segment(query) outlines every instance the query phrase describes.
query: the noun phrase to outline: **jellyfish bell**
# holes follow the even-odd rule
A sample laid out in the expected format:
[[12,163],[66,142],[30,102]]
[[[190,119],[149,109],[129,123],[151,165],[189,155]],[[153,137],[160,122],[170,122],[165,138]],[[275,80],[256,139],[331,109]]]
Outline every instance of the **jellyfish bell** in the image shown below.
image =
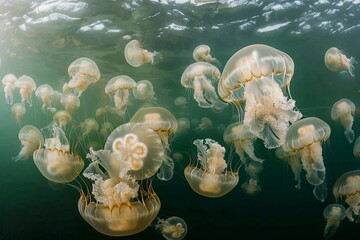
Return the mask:
[[25,114],[26,113],[26,109],[24,104],[22,103],[16,103],[12,105],[11,110],[11,111],[14,115],[17,122],[18,123],[22,122],[21,121],[21,120]]
[[67,93],[65,94],[61,94],[60,102],[63,107],[64,105],[65,110],[69,113],[71,114],[76,109],[80,107],[80,98],[76,95],[72,93]]
[[168,240],[180,240],[184,238],[186,236],[187,232],[187,224],[182,218],[174,216],[166,219],[162,219],[158,218],[155,227],[158,230],[160,230],[164,238]]
[[69,112],[68,112],[64,110],[60,110],[56,112],[55,112],[53,116],[53,120],[60,128],[64,129],[68,124],[72,122],[72,118]]
[[334,235],[341,222],[346,216],[346,210],[344,206],[340,204],[329,204],[323,211],[324,218],[326,219],[326,225],[324,229],[324,234],[325,240],[333,235]]
[[211,63],[212,62],[216,64],[220,64],[220,63],[216,58],[211,56],[210,52],[211,50],[209,46],[204,44],[201,44],[194,49],[193,53],[193,57],[195,61],[200,62],[207,62]]
[[22,75],[22,76],[18,78],[16,82],[15,83],[17,89],[18,87],[20,92],[22,103],[28,103],[30,106],[31,108],[32,104],[32,95],[33,93],[36,89],[36,84],[34,80],[30,77],[25,75]]
[[83,138],[87,137],[90,133],[95,132],[97,132],[99,128],[99,124],[98,123],[95,119],[91,118],[86,118],[81,124],[80,122],[81,132],[81,138]]
[[4,89],[6,103],[12,105],[13,103],[13,91],[15,90],[16,86],[17,77],[13,74],[8,74],[4,76],[2,80],[3,89]]
[[155,94],[152,83],[150,81],[146,80],[142,80],[136,83],[136,87],[133,90],[133,94],[135,98],[139,100],[143,100],[149,102],[153,102],[157,99],[154,96]]
[[54,92],[53,88],[49,85],[47,84],[43,84],[39,86],[38,86],[35,92],[35,96],[39,98],[42,102],[43,103],[42,108],[44,111],[48,106],[48,108],[51,107],[51,97],[53,96]]
[[340,100],[335,103],[334,104],[331,110],[331,116],[332,120],[337,121],[339,121],[341,124],[345,129],[344,134],[349,143],[353,142],[355,138],[355,134],[352,128],[354,120],[355,104],[350,100],[345,98]]
[[326,52],[324,58],[325,64],[327,68],[331,71],[336,72],[347,71],[353,77],[355,76],[354,72],[355,70],[355,66],[353,65],[357,64],[357,62],[353,57],[347,58],[339,49],[335,47],[330,47]]
[[200,120],[199,124],[198,125],[194,130],[196,133],[199,133],[204,131],[207,131],[213,128],[213,123],[211,119],[206,117],[202,117]]
[[44,138],[42,134],[39,129],[34,126],[30,125],[25,125],[25,126],[21,128],[19,132],[18,137],[21,143],[22,147],[18,155],[14,157],[13,158],[14,161],[25,160],[31,157],[32,156],[34,151],[39,148],[44,144]]
[[199,107],[206,108],[211,108],[215,112],[222,112],[226,108],[227,104],[221,101],[218,96],[216,92],[215,87],[218,83],[220,78],[220,72],[218,68],[211,64],[206,62],[197,62],[188,66],[184,71],[181,77],[181,84],[186,88],[195,90],[193,96]]
[[189,165],[185,168],[184,173],[186,179],[192,189],[200,195],[213,198],[222,197],[228,193],[237,185],[239,178],[237,171],[233,172],[225,161],[225,148],[213,140],[208,138],[209,139],[198,139],[194,141],[194,144],[197,148],[197,158],[201,167]]
[[178,125],[178,127],[176,131],[176,134],[183,134],[187,133],[190,128],[190,120],[188,118],[182,117],[177,119]]
[[155,51],[154,52],[150,52],[142,47],[139,41],[134,39],[126,44],[124,51],[124,55],[126,60],[128,64],[134,67],[139,67],[144,64],[150,62],[151,64],[155,64],[159,62],[162,58],[161,54]]

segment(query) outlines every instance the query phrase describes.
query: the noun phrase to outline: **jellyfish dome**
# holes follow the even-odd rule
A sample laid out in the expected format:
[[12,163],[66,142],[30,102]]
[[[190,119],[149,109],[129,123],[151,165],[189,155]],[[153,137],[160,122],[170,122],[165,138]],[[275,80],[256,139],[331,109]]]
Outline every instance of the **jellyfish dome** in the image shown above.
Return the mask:
[[41,84],[43,85],[38,86],[35,92],[35,96],[39,98],[42,102],[43,103],[42,108],[43,109],[44,109],[51,106],[51,97],[53,96],[54,92],[54,91],[50,85],[46,84]]
[[341,199],[345,199],[345,203],[349,206],[346,210],[346,215],[350,222],[355,220],[355,219],[359,220],[360,204],[360,170],[355,170],[346,172],[339,177],[335,183],[333,187],[333,194],[337,201],[340,201]]
[[97,121],[93,118],[86,118],[81,124],[80,122],[81,132],[81,139],[84,138],[90,134],[90,133],[95,132],[99,129],[99,125]]
[[53,116],[53,120],[60,128],[64,129],[72,120],[72,118],[69,112],[64,110],[60,110],[56,112],[55,113]]
[[89,85],[98,82],[100,79],[100,72],[98,67],[94,61],[90,59],[85,57],[82,57],[77,59],[70,64],[68,68],[68,73],[70,77],[71,78],[67,84],[67,87],[74,91],[72,92],[79,97],[87,88]]
[[17,79],[18,80],[14,83],[16,84],[16,88],[19,88],[20,93],[22,101],[22,103],[28,103],[31,107],[32,105],[32,95],[33,93],[36,89],[36,84],[34,80],[31,77],[24,75]]
[[[236,106],[239,112],[239,119],[257,136],[264,141],[265,147],[270,148],[275,148],[284,143],[286,134],[289,124],[294,122],[301,118],[301,113],[295,109],[295,102],[293,99],[286,97],[286,93],[290,96],[289,86],[294,72],[294,63],[291,57],[285,53],[269,46],[260,44],[256,44],[242,48],[229,59],[225,66],[218,85],[218,92],[221,99]],[[242,112],[242,107],[245,103],[245,113]]]
[[355,138],[355,134],[353,130],[352,131],[353,122],[354,120],[353,115],[355,111],[355,105],[351,100],[347,99],[342,99],[334,103],[334,104],[331,110],[331,116],[332,120],[337,121],[339,121],[341,124],[345,129],[344,134],[349,143],[353,142]]
[[193,57],[195,61],[200,62],[213,62],[217,64],[219,64],[219,62],[216,58],[211,56],[210,52],[211,50],[209,46],[204,44],[201,44],[194,49],[193,53]]
[[133,90],[133,94],[135,98],[139,100],[143,100],[149,102],[153,102],[157,99],[154,96],[155,94],[152,83],[150,81],[146,80],[142,80],[136,83],[136,87]]
[[349,72],[350,75],[354,77],[355,67],[354,65],[358,63],[357,62],[353,57],[347,58],[339,49],[335,47],[330,47],[326,52],[324,58],[325,64],[327,68],[331,71],[336,72],[345,71]]
[[197,62],[188,66],[184,71],[181,77],[181,83],[185,88],[194,90],[193,96],[197,103],[199,107],[206,108],[212,108],[216,112],[222,112],[227,105],[227,103],[222,102],[219,98],[216,92],[215,87],[217,85],[220,78],[220,72],[218,68],[211,64],[206,62]]
[[79,155],[70,153],[70,146],[67,138],[64,132],[56,123],[42,130],[46,133],[44,147],[38,149],[33,153],[33,157],[35,164],[43,176],[49,180],[58,183],[67,183],[72,181],[79,175],[82,170],[84,166],[84,161]]
[[155,64],[159,62],[162,58],[161,54],[155,51],[153,52],[149,52],[148,50],[144,49],[143,48],[138,40],[132,40],[125,46],[124,53],[125,58],[128,64],[134,67],[139,67],[144,64],[150,62],[151,64]]
[[336,231],[339,226],[341,221],[346,217],[346,210],[344,206],[340,204],[330,204],[324,209],[323,213],[324,217],[326,220],[326,225],[324,231],[324,238],[326,239],[332,236]]
[[155,226],[156,229],[160,230],[164,238],[168,240],[180,240],[184,238],[186,236],[187,232],[187,224],[182,218],[174,216],[166,219],[166,220],[157,218],[157,223]]
[[104,149],[112,152],[109,160],[109,164],[112,168],[108,170],[114,172],[113,175],[128,175],[137,180],[149,178],[155,174],[159,169],[164,159],[164,149],[160,138],[156,132],[143,123],[127,123],[119,126],[110,134],[105,144]]
[[76,95],[72,93],[63,93],[65,94],[61,94],[60,102],[63,107],[64,105],[65,110],[69,113],[71,114],[76,109],[80,107],[80,98]]
[[326,171],[323,159],[322,150],[322,142],[326,141],[330,136],[331,130],[328,124],[319,118],[313,117],[309,117],[297,121],[290,126],[286,136],[286,140],[283,146],[283,150],[287,152],[299,152],[301,162],[303,168],[306,172],[306,179],[310,184],[315,186],[314,191],[315,196],[320,200],[325,196],[327,191],[323,184],[326,184],[325,178],[325,173]]
[[15,75],[11,74],[6,74],[2,80],[2,83],[4,90],[5,95],[6,103],[12,105],[13,103],[13,91],[14,91],[16,87],[16,83],[17,79]]
[[184,173],[186,179],[192,189],[200,195],[213,198],[221,197],[230,192],[237,184],[239,180],[238,172],[231,172],[224,158],[225,154],[225,148],[212,139],[206,138],[208,139],[198,139],[194,141],[194,144],[197,148],[197,157],[200,167],[190,165],[185,168]]
[[21,160],[25,160],[32,156],[34,151],[40,147],[44,144],[44,138],[42,134],[39,129],[31,125],[26,125],[20,129],[18,136],[22,146],[21,150],[17,156],[13,157],[13,160],[16,161]]

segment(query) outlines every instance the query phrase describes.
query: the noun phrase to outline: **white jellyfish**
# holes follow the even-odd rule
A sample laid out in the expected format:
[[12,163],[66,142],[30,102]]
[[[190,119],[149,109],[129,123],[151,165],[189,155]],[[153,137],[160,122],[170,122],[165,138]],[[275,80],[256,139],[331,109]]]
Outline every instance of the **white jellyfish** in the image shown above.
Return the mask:
[[186,236],[187,232],[187,225],[186,223],[183,219],[179,217],[174,216],[166,219],[163,219],[157,218],[155,228],[158,230],[160,230],[163,236],[166,240],[180,240],[182,239]]
[[24,75],[20,77],[19,77],[15,83],[17,89],[18,87],[19,89],[22,101],[22,103],[23,103],[27,102],[31,107],[32,105],[32,95],[33,93],[36,89],[36,84],[34,80],[31,77]]
[[216,58],[211,56],[210,52],[211,50],[209,46],[204,44],[201,44],[194,49],[193,53],[193,57],[195,61],[200,62],[207,62],[211,63],[212,62],[216,64],[220,65],[220,63]]
[[324,209],[323,213],[324,217],[326,220],[326,225],[324,229],[324,238],[327,239],[333,235],[334,235],[341,222],[346,216],[346,210],[344,206],[340,204],[330,204]]
[[143,48],[138,40],[132,40],[125,46],[124,55],[126,60],[128,64],[134,67],[138,67],[146,63],[150,62],[151,64],[155,64],[157,63],[161,60],[162,56],[161,54],[155,51],[153,52],[149,52],[148,50],[144,49]]
[[69,113],[71,114],[74,110],[80,107],[80,98],[76,95],[72,93],[64,93],[66,94],[62,94],[61,97],[60,102],[63,107],[64,105],[65,110]]
[[324,59],[326,67],[331,71],[336,72],[344,71],[348,71],[350,75],[354,77],[355,66],[353,65],[357,64],[357,62],[353,57],[347,58],[339,49],[335,47],[332,47],[326,51]]
[[344,98],[336,102],[332,107],[331,112],[331,116],[332,120],[337,121],[339,121],[341,124],[345,129],[344,134],[349,143],[351,143],[354,141],[355,135],[354,131],[352,129],[354,119],[353,115],[355,111],[355,105],[351,100],[347,99]]
[[12,105],[13,103],[13,91],[14,91],[16,87],[16,83],[17,79],[15,75],[11,74],[6,74],[2,80],[2,83],[4,90],[5,95],[6,103]]
[[145,101],[147,103],[153,103],[157,100],[156,99],[154,96],[155,94],[152,83],[150,81],[146,80],[142,80],[136,83],[136,87],[133,90],[133,94],[136,99]]
[[64,129],[72,120],[72,118],[68,111],[62,110],[60,110],[56,112],[55,113],[53,116],[53,120],[60,128]]
[[50,85],[46,84],[41,84],[43,85],[38,86],[35,92],[35,96],[36,96],[42,101],[43,105],[42,104],[42,109],[45,110],[45,108],[51,108],[51,97],[53,96],[54,92],[54,91]]
[[21,160],[25,160],[32,156],[34,151],[39,148],[44,144],[44,138],[42,134],[39,129],[31,125],[26,125],[20,129],[18,136],[22,146],[21,150],[17,156],[13,157],[13,160],[16,161]]

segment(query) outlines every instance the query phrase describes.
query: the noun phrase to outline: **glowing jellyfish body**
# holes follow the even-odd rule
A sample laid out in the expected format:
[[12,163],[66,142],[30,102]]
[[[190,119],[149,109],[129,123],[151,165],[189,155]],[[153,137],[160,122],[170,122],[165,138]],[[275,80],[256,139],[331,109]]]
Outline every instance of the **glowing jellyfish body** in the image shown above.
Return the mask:
[[335,183],[333,187],[333,194],[336,200],[339,201],[344,198],[348,207],[346,210],[346,215],[350,222],[355,220],[359,222],[360,202],[360,170],[355,170],[353,171],[346,172],[339,177]]
[[79,155],[70,153],[70,146],[67,138],[63,130],[55,124],[45,129],[46,133],[44,147],[36,150],[33,154],[33,157],[35,164],[43,176],[49,180],[58,183],[67,183],[72,181],[79,175],[82,170],[84,166],[84,161]]
[[101,124],[100,131],[100,135],[105,139],[107,139],[110,134],[114,129],[113,124],[110,122],[106,121]]
[[195,90],[193,96],[197,103],[199,107],[206,108],[212,108],[216,112],[222,112],[227,105],[228,104],[221,101],[218,96],[215,89],[217,85],[220,78],[220,72],[218,68],[211,64],[206,62],[197,62],[188,66],[184,71],[181,77],[181,84],[186,88]]
[[190,165],[185,168],[184,173],[186,179],[192,189],[200,195],[208,197],[215,198],[223,196],[232,190],[237,184],[239,180],[238,173],[230,171],[224,158],[225,154],[225,148],[212,139],[196,139],[193,144],[197,147],[197,157],[200,167]]
[[54,91],[50,85],[46,84],[41,84],[43,85],[38,86],[35,92],[35,96],[39,98],[42,102],[43,103],[42,108],[43,109],[51,107],[51,97],[53,96],[54,92]]
[[324,217],[326,220],[326,225],[324,229],[324,238],[327,239],[333,235],[334,235],[341,222],[346,216],[346,210],[344,206],[340,204],[330,204],[324,209],[323,213]]
[[353,142],[355,138],[355,134],[353,130],[352,131],[353,122],[354,120],[353,115],[355,111],[355,105],[351,100],[347,99],[342,99],[334,103],[334,104],[331,110],[331,116],[332,120],[337,121],[339,121],[341,124],[345,129],[344,134],[349,143]]
[[12,104],[11,111],[14,115],[17,122],[20,123],[21,119],[22,119],[26,112],[26,109],[23,103],[15,103],[13,106]]
[[149,52],[148,50],[144,49],[143,48],[138,40],[132,40],[125,46],[124,53],[125,58],[128,64],[134,67],[139,67],[144,64],[147,63],[155,64],[159,62],[162,58],[161,54],[155,51],[153,52]]
[[40,147],[44,144],[44,138],[42,134],[39,129],[33,126],[29,125],[25,125],[25,126],[21,128],[19,132],[18,137],[21,143],[22,147],[18,155],[14,157],[13,158],[14,161],[23,160],[25,160],[32,156],[34,151]]
[[60,102],[63,107],[64,105],[65,110],[69,113],[71,114],[74,110],[80,107],[80,100],[78,96],[72,93],[65,93],[67,94],[62,94],[61,97]]
[[283,146],[283,150],[287,152],[299,152],[301,162],[303,168],[306,172],[306,178],[309,183],[315,187],[313,192],[316,198],[321,201],[325,200],[327,193],[326,183],[325,179],[326,179],[325,173],[326,171],[323,159],[322,150],[322,142],[326,141],[330,136],[331,130],[328,124],[320,119],[315,117],[309,117],[297,121],[290,126],[286,136],[286,140]]
[[31,77],[24,75],[17,79],[17,80],[15,84],[17,89],[18,87],[19,89],[20,94],[22,102],[23,103],[28,103],[31,107],[32,105],[32,96],[33,92],[36,90],[36,84],[34,80]]
[[219,64],[219,62],[216,58],[211,56],[210,52],[211,50],[209,46],[204,44],[203,44],[196,47],[193,52],[193,57],[195,61],[200,62],[210,62],[208,63],[214,62],[215,64]]
[[350,75],[354,77],[355,66],[353,66],[357,63],[356,61],[353,57],[347,58],[339,49],[335,47],[332,47],[326,51],[324,59],[326,67],[331,71],[336,72],[345,71],[349,72]]
[[55,113],[53,116],[53,120],[60,128],[64,129],[72,120],[72,118],[68,111],[62,110],[60,110],[56,112]]
[[93,132],[97,132],[97,131],[99,128],[98,122],[95,119],[91,118],[87,118],[80,124],[82,137],[83,138],[87,136],[91,133]]
[[[237,108],[239,112],[239,119],[257,136],[264,141],[265,148],[275,148],[284,143],[286,134],[289,124],[294,122],[301,118],[301,113],[295,109],[295,100],[287,98],[284,92],[289,92],[290,82],[294,72],[294,63],[290,56],[283,52],[269,46],[260,44],[256,44],[242,48],[229,59],[225,66],[218,85],[218,92],[220,97],[226,102],[234,104]],[[242,105],[245,104],[245,113],[242,112]]]
[[187,224],[182,218],[174,216],[166,219],[157,219],[157,223],[155,226],[156,229],[160,230],[164,238],[168,240],[180,240],[184,238],[186,236],[187,232]]
[[133,90],[133,94],[136,99],[145,101],[149,103],[151,103],[155,101],[156,99],[154,96],[155,94],[152,83],[150,81],[146,80],[142,80],[136,83],[136,87]]
[[178,119],[177,118],[178,126],[178,127],[176,131],[176,134],[183,134],[187,133],[190,128],[190,120],[187,118],[183,117]]
[[68,73],[70,77],[71,78],[67,84],[67,87],[73,91],[73,93],[79,97],[87,88],[89,85],[98,82],[100,79],[100,72],[98,67],[94,61],[88,58],[82,57],[77,59],[70,64],[68,68]]
[[17,79],[15,75],[11,74],[6,74],[2,80],[3,89],[4,89],[6,103],[12,105],[13,103],[13,91],[14,91],[16,87],[16,83]]
[[133,116],[130,120],[130,122],[137,123],[143,123],[156,132],[159,136],[163,145],[165,152],[164,160],[158,172],[157,176],[160,180],[167,181],[171,179],[173,175],[174,164],[173,160],[170,156],[170,141],[172,136],[176,131],[178,127],[177,121],[174,115],[166,109],[161,107],[147,107],[145,108],[140,108]]
[[105,93],[108,95],[113,95],[116,112],[118,115],[122,116],[125,114],[127,107],[129,103],[130,90],[136,88],[136,82],[130,77],[125,75],[121,75],[113,78],[108,82],[105,88]]

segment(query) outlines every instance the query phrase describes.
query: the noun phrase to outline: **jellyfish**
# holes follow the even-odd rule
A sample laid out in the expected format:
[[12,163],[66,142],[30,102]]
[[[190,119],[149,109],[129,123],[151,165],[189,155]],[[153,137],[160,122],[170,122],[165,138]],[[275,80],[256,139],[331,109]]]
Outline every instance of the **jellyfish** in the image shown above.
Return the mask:
[[356,158],[360,158],[360,135],[356,140],[353,147],[353,154]]
[[100,72],[95,62],[88,58],[82,57],[77,59],[70,64],[68,68],[68,73],[71,79],[69,81],[66,85],[66,87],[70,89],[73,93],[79,97],[81,96],[82,92],[84,92],[90,84],[97,83],[100,79]]
[[182,96],[177,96],[179,97],[176,97],[174,101],[174,105],[178,107],[182,110],[186,109],[188,103],[186,98]]
[[225,148],[212,139],[209,138],[205,139],[198,139],[193,142],[197,149],[197,158],[201,167],[189,165],[185,168],[184,173],[186,179],[192,189],[200,195],[213,198],[221,197],[230,192],[237,184],[239,180],[238,173],[231,171],[225,159]]
[[28,103],[30,106],[31,108],[32,104],[32,95],[33,93],[36,89],[36,84],[34,80],[31,77],[24,75],[17,79],[16,83],[15,81],[16,88],[20,88],[20,92],[22,103]]
[[357,64],[357,62],[353,57],[347,58],[340,50],[335,47],[331,47],[326,51],[324,59],[326,67],[331,71],[335,72],[346,71],[353,77],[355,76],[354,72],[355,70],[355,66],[353,65]]
[[84,166],[84,161],[78,154],[74,154],[70,152],[70,147],[69,142],[63,130],[56,124],[53,124],[43,129],[45,136],[45,140],[44,147],[38,149],[34,151],[33,156],[34,162],[38,169],[45,178],[51,181],[58,183],[67,183],[72,181],[79,175],[82,170]]
[[[260,44],[256,44],[242,48],[229,59],[225,66],[218,85],[218,91],[219,95],[223,101],[234,104],[238,111],[239,115],[239,121],[244,123],[257,137],[263,140],[266,148],[271,149],[276,148],[283,144],[285,140],[286,133],[290,124],[293,123],[302,117],[301,113],[295,109],[295,101],[291,98],[290,91],[290,84],[294,71],[294,63],[290,56],[283,52],[269,46]],[[245,112],[242,111],[244,106]]]
[[257,179],[249,178],[248,180],[244,182],[241,186],[243,192],[248,196],[255,196],[259,194],[262,190],[262,187],[258,184],[258,180]]
[[285,151],[282,145],[280,147],[276,149],[275,154],[276,157],[287,162],[289,165],[294,175],[294,178],[296,182],[295,188],[298,189],[302,188],[301,187],[301,170],[302,172],[301,160],[299,152],[295,151]]
[[346,210],[344,206],[340,204],[330,204],[324,209],[323,213],[324,217],[326,220],[326,225],[324,231],[324,238],[327,239],[333,235],[334,235],[341,222],[346,216]]
[[14,161],[25,160],[32,156],[34,151],[39,148],[44,144],[44,138],[42,134],[39,129],[34,126],[30,125],[25,125],[25,126],[21,128],[19,132],[18,137],[21,143],[22,147],[18,155],[14,157],[13,158]]
[[176,161],[180,161],[184,159],[184,157],[182,153],[178,152],[174,152],[172,155],[172,158]]
[[356,221],[354,222],[359,222],[360,202],[360,170],[355,170],[343,173],[336,181],[333,187],[333,194],[338,203],[341,199],[345,199],[345,203],[346,203],[348,207],[346,210],[346,216],[351,222]]
[[114,129],[113,124],[110,122],[106,121],[101,124],[100,131],[100,135],[105,139],[107,139],[110,134]]
[[96,118],[103,118],[105,116],[109,109],[107,108],[109,107],[98,107],[95,112],[95,113]]
[[190,120],[188,118],[182,117],[177,119],[178,125],[178,127],[176,131],[176,134],[183,134],[187,132],[190,128]]
[[313,192],[316,198],[321,201],[325,200],[327,194],[326,183],[326,177],[325,173],[326,171],[323,159],[322,150],[322,142],[326,141],[330,136],[331,130],[328,124],[319,118],[313,117],[309,117],[297,121],[290,126],[286,136],[286,140],[282,147],[285,152],[298,152],[303,169],[306,171],[306,178],[309,183],[315,187]]
[[15,103],[13,106],[12,104],[11,111],[14,115],[17,122],[20,123],[21,119],[22,119],[26,112],[26,109],[23,103]]
[[42,108],[44,111],[45,109],[46,108],[51,108],[51,98],[54,93],[54,91],[50,85],[46,84],[41,84],[43,85],[38,86],[35,92],[35,96],[39,98],[42,102],[43,103]]
[[62,110],[60,110],[56,112],[55,113],[53,116],[53,120],[60,128],[64,129],[72,120],[72,118],[68,111]]
[[161,166],[157,175],[158,179],[165,181],[170,180],[173,176],[174,164],[173,160],[170,156],[170,141],[173,135],[176,131],[178,127],[178,123],[174,115],[166,109],[161,107],[147,107],[145,108],[140,108],[133,116],[130,120],[130,122],[137,123],[143,123],[156,132],[159,136],[161,140],[165,153],[164,160]]
[[179,240],[183,239],[186,235],[187,233],[187,225],[185,221],[181,218],[179,217],[173,216],[166,219],[164,219],[156,218],[157,222],[155,226],[156,229],[161,231],[162,234],[165,239],[170,240]]
[[136,99],[145,101],[148,103],[153,103],[157,100],[156,99],[154,96],[155,94],[152,83],[150,81],[146,80],[142,80],[136,83],[136,86],[133,90],[133,94]]
[[16,83],[17,79],[15,75],[11,74],[6,74],[2,80],[2,83],[4,90],[5,95],[6,103],[12,105],[13,103],[13,91],[14,91],[16,87]]
[[83,121],[85,122],[80,123],[81,131],[81,139],[85,138],[87,136],[91,133],[93,132],[97,132],[99,128],[98,122],[95,119],[91,118],[87,118]]
[[351,100],[347,99],[342,99],[334,103],[334,104],[331,110],[331,116],[332,120],[337,121],[339,121],[341,124],[345,129],[344,134],[349,143],[353,142],[355,138],[355,134],[353,130],[352,129],[353,122],[354,120],[353,115],[355,111],[355,105]]
[[143,48],[138,40],[132,40],[125,46],[124,55],[127,63],[132,66],[134,67],[138,67],[144,64],[149,62],[152,64],[156,64],[161,61],[162,55],[156,51],[152,52],[147,51],[149,50],[143,49]]
[[80,107],[80,100],[78,96],[72,93],[64,93],[66,94],[62,94],[61,97],[60,102],[63,107],[64,105],[65,110],[69,113],[71,114],[74,110]]
[[130,77],[125,75],[121,75],[113,78],[108,82],[105,88],[105,93],[108,95],[113,95],[114,97],[114,101],[116,112],[118,115],[122,116],[125,114],[127,107],[129,103],[129,91],[132,89],[136,88],[136,82]]
[[193,57],[195,61],[200,62],[207,62],[211,63],[212,62],[216,64],[220,65],[220,62],[215,58],[210,55],[210,51],[211,51],[210,47],[207,45],[203,44],[196,47],[193,52]]
[[211,108],[215,112],[222,112],[228,104],[223,102],[219,98],[216,92],[215,87],[217,85],[220,78],[220,72],[218,68],[211,64],[206,62],[197,62],[188,66],[184,71],[181,77],[181,83],[185,88],[194,90],[193,96],[197,103],[199,107],[206,108]]
[[206,117],[202,117],[199,124],[198,125],[195,129],[194,129],[196,133],[199,133],[204,131],[209,130],[213,128],[213,125],[212,120]]

